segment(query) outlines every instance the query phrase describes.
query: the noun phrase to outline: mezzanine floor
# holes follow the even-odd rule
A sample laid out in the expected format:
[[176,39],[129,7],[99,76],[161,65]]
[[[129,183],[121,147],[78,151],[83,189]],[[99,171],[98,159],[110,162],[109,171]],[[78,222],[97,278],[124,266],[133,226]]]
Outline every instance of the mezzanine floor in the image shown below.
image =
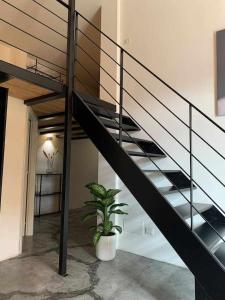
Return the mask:
[[117,300],[194,300],[194,280],[190,272],[184,269],[155,261],[121,251],[118,251],[115,261],[104,263],[96,260],[93,249],[90,244],[90,233],[79,220],[83,210],[75,210],[70,213],[69,257],[68,262],[68,277],[62,277],[57,274],[58,254],[59,220],[59,215],[45,216],[35,220],[35,236],[26,240],[24,244],[24,253],[19,257],[0,263],[0,299],[21,300],[36,300],[47,299],[52,300],[65,299],[88,300],[94,299]]

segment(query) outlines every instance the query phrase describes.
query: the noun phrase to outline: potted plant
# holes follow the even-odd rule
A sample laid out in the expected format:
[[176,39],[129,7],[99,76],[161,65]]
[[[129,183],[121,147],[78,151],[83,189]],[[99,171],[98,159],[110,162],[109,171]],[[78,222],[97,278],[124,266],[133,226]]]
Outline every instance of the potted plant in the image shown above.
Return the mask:
[[116,254],[116,237],[115,230],[121,234],[122,230],[121,226],[115,225],[112,220],[112,216],[116,214],[123,215],[127,214],[127,213],[118,208],[128,205],[124,203],[115,204],[115,196],[121,191],[117,189],[111,189],[107,190],[104,186],[96,183],[91,183],[86,186],[89,190],[94,200],[85,202],[85,207],[91,208],[90,212],[83,216],[83,221],[89,220],[95,217],[98,217],[98,224],[90,227],[90,230],[94,230],[93,243],[96,248],[96,254],[97,258],[103,261],[108,261],[114,259]]

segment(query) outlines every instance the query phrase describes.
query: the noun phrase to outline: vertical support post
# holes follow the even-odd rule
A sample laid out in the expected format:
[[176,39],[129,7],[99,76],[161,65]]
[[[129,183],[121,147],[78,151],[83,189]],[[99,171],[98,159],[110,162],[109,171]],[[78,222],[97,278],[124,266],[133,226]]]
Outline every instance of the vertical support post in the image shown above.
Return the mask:
[[192,106],[193,105],[189,104],[189,136],[190,154],[190,209],[191,227],[192,232],[193,230],[193,154],[192,156],[193,148],[192,130]]
[[121,47],[120,52],[120,95],[119,104],[120,102],[119,109],[119,144],[122,148],[122,135],[123,129],[122,131],[123,119],[123,115],[122,117],[123,111],[123,98],[124,92],[123,94],[124,77],[124,72],[123,68],[124,64],[124,51]]
[[63,167],[62,190],[61,216],[60,235],[59,263],[59,274],[65,277],[67,270],[67,253],[68,231],[69,205],[69,197],[70,175],[70,165],[71,147],[72,125],[72,109],[73,101],[74,78],[75,48],[75,40],[74,36],[75,22],[75,0],[69,0],[68,16],[67,51],[67,79],[66,83],[67,87],[65,103],[65,114],[64,137],[64,148]]
[[[77,57],[77,45],[78,29],[78,23],[79,15],[77,11],[76,10],[75,21],[75,39],[74,48],[75,46],[74,53],[74,63],[76,66]],[[76,91],[76,74],[74,70],[74,88]],[[76,68],[75,66],[75,71],[76,69]]]
[[35,72],[37,75],[38,67],[38,59],[36,57],[35,68]]

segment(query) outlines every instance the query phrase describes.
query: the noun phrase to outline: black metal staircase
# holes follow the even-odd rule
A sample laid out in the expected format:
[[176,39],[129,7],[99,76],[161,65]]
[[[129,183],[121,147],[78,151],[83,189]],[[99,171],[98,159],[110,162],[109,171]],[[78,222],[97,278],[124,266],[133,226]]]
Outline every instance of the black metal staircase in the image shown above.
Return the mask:
[[[153,159],[161,159],[166,158],[166,155],[154,142],[128,136],[128,131],[123,127],[122,141],[125,143],[135,143],[139,148],[138,152],[125,151],[119,144],[119,135],[109,130],[113,127],[105,122],[106,112],[102,118],[101,110],[109,111],[111,110],[99,104],[99,109],[93,108],[87,103],[87,96],[76,92],[74,95],[74,117],[80,124],[84,130],[111,166],[154,222],[187,265],[200,283],[205,289],[212,299],[223,299],[224,292],[223,282],[225,279],[225,217],[218,208],[211,204],[205,203],[192,203],[187,199],[186,203],[178,206],[174,206],[166,199],[165,195],[169,193],[177,193],[184,190],[190,190],[191,186],[190,179],[184,173],[179,170],[141,170],[131,157],[136,155]],[[171,183],[171,186],[164,188],[157,188],[151,180],[145,174],[149,173],[162,172]],[[187,220],[199,215],[204,219],[203,223],[193,229],[188,225]],[[118,123],[115,117],[114,122]],[[113,115],[109,113],[109,118]],[[114,128],[119,129],[116,125]]]
[[[225,155],[208,141],[206,136],[199,132],[199,128],[195,125],[194,118],[196,114],[218,131],[220,136],[224,139],[225,130],[158,76],[78,12],[74,8],[74,1],[70,0],[68,5],[60,0],[56,0],[69,11],[68,24],[68,37],[61,34],[42,22],[42,25],[65,38],[68,43],[66,52],[35,36],[31,36],[55,51],[60,51],[67,58],[67,68],[33,54],[6,41],[2,41],[37,58],[36,63],[25,70],[4,62],[0,60],[0,82],[7,80],[13,76],[49,89],[54,93],[32,99],[24,103],[28,105],[52,101],[65,95],[66,99],[64,131],[65,142],[64,155],[64,165],[61,238],[60,251],[60,275],[66,275],[66,246],[68,226],[68,195],[70,155],[70,145],[72,137],[72,115],[121,179],[180,256],[196,278],[196,299],[225,299],[225,212],[220,203],[203,184],[194,172],[196,162],[224,192],[225,183],[219,175],[195,153],[194,148],[196,138],[224,163]],[[186,116],[177,114],[173,109],[144,83],[136,77],[126,64],[127,59],[133,63],[148,76],[155,80],[171,94],[178,99],[178,103],[186,106]],[[158,104],[170,117],[168,121],[175,120],[179,125],[179,130],[187,131],[188,143],[183,143],[177,135],[150,109],[142,103],[127,83],[127,78],[137,85],[138,89],[144,91],[151,101]],[[174,144],[174,152],[162,145],[152,129],[146,128],[125,103],[126,97],[142,112],[145,118],[157,125]],[[92,56],[91,52],[80,43],[81,37],[103,54],[115,65],[120,74],[119,80],[112,75],[108,69]],[[92,36],[83,30],[80,25],[81,21],[103,36],[112,46],[119,50],[120,56],[119,60],[95,42]],[[88,68],[90,61],[114,83],[119,90],[119,96],[115,97],[109,89]],[[87,75],[94,84],[109,97],[113,104],[100,99],[94,94],[90,87],[79,75],[79,67]],[[188,158],[188,168],[179,161],[174,153],[178,146]],[[161,176],[168,181],[168,186],[158,186],[153,179],[157,176]],[[172,195],[179,195],[182,200],[182,204],[175,204],[169,200]],[[138,163],[138,158],[143,158],[149,163],[149,167],[143,168]],[[7,1],[3,0],[5,4],[9,5],[28,17],[38,21]],[[162,167],[163,163],[168,159],[174,164],[173,168]],[[193,193],[200,190],[205,199],[196,198]],[[31,37],[30,33],[12,24],[7,23]],[[86,63],[80,59],[81,53],[88,59]],[[46,67],[50,70],[50,74],[44,69],[38,70],[38,66]],[[51,13],[61,21],[68,22],[47,9]],[[87,92],[81,92],[77,83]],[[38,1],[33,2],[45,9]],[[127,145],[135,147],[132,151]],[[5,23],[4,19],[0,20]],[[74,63],[76,72],[73,67]]]

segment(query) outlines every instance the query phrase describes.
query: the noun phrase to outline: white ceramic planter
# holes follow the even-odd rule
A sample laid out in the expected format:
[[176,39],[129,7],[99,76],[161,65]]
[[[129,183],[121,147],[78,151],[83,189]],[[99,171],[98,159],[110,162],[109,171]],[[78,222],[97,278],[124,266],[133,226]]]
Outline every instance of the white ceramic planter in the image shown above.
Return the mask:
[[116,234],[109,236],[102,236],[96,246],[96,255],[99,260],[105,261],[109,261],[114,259],[116,255]]

